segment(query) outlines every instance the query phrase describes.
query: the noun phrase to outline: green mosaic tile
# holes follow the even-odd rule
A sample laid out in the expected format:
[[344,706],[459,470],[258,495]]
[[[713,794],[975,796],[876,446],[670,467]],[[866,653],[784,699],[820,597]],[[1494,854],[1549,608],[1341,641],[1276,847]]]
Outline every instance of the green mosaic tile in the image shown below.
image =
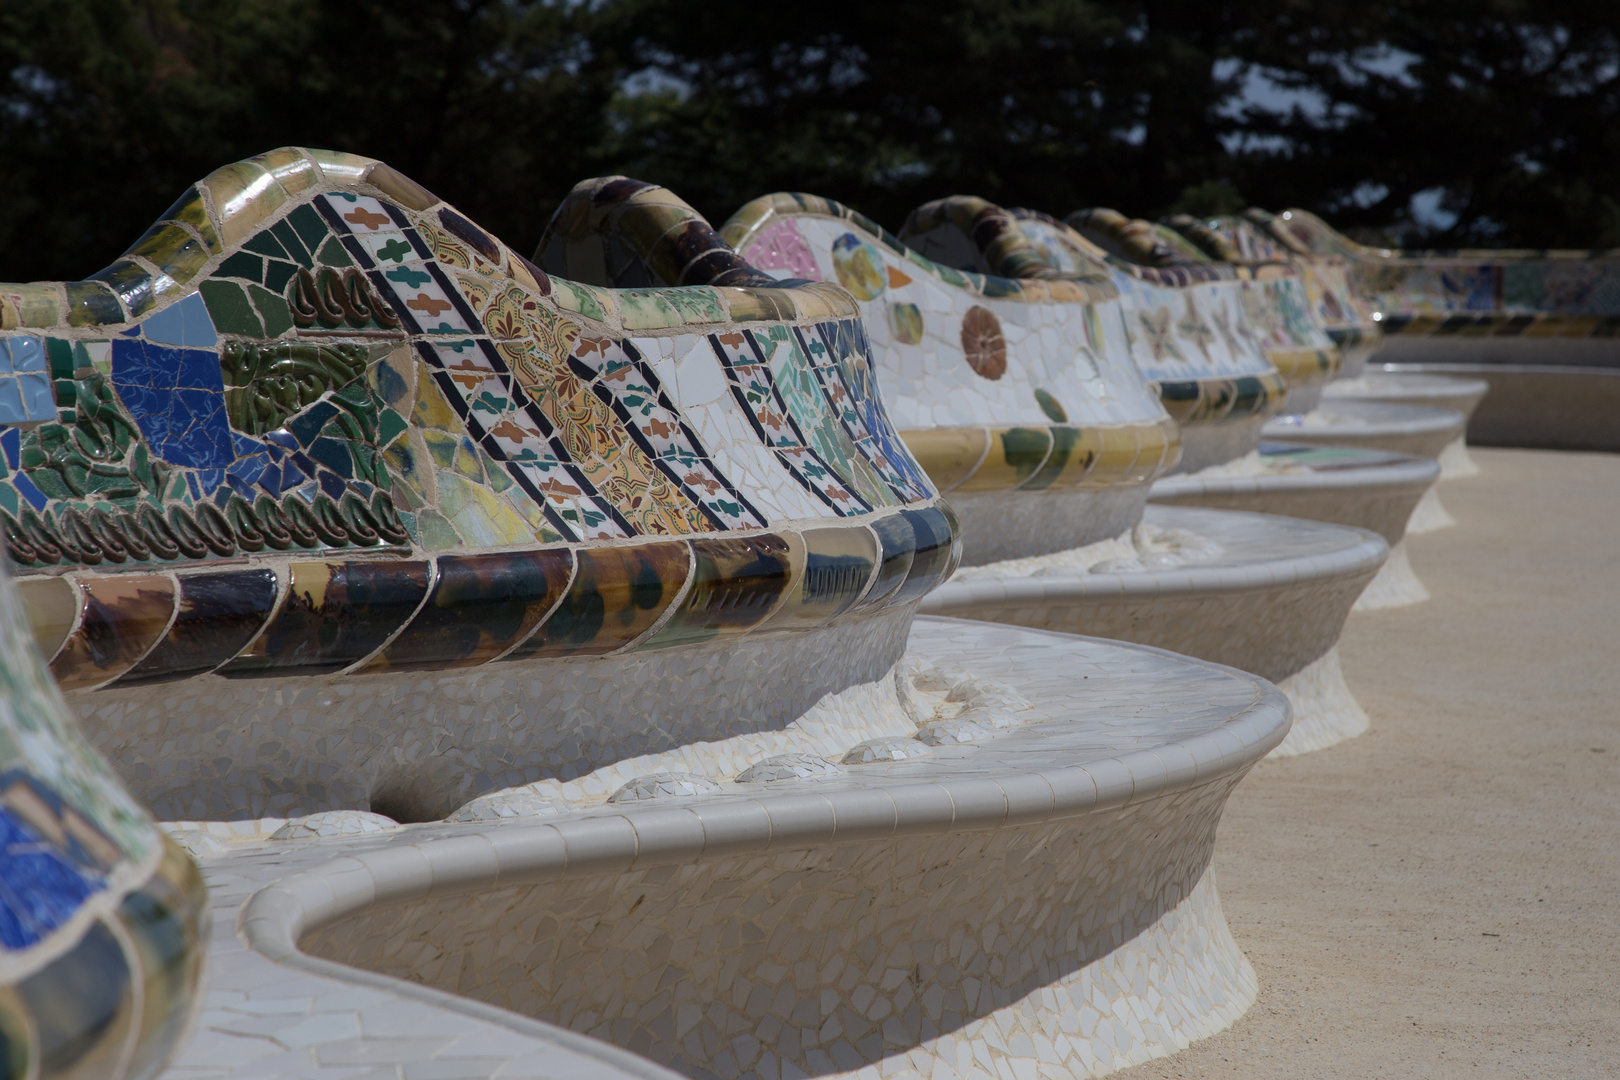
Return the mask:
[[502,466],[486,453],[480,450],[480,455],[489,487],[495,492],[500,493],[514,487],[515,483]]
[[5,299],[7,304],[15,307],[22,327],[54,327],[61,321],[60,298],[54,285],[44,283],[35,285],[12,285],[8,287]]
[[352,266],[354,262],[338,239],[334,237],[327,240],[318,253],[319,261],[325,265],[340,268]]
[[331,236],[328,226],[315,209],[306,203],[293,210],[285,220],[296,232],[306,248],[312,252],[318,250]]
[[269,260],[266,264],[264,284],[271,291],[279,295],[284,294],[288,283],[296,273],[299,268],[296,264],[283,260]]
[[553,288],[553,296],[560,308],[580,314],[588,318],[601,321],[607,318],[606,312],[593,291],[560,278],[553,278],[552,282]]
[[457,436],[444,432],[429,429],[422,432],[423,438],[436,464],[443,468],[453,468],[459,447]]
[[50,374],[53,379],[68,379],[74,376],[77,366],[74,356],[75,351],[73,343],[65,339],[55,338],[46,338],[44,344],[50,367]]
[[245,250],[264,255],[279,260],[286,260],[291,257],[278,239],[270,231],[263,231],[248,240],[242,245]]
[[230,281],[210,280],[202,283],[199,288],[216,330],[222,333],[262,337],[265,329],[242,286]]
[[248,292],[255,307],[263,320],[265,336],[269,338],[279,337],[293,326],[292,316],[285,300],[273,293],[256,285],[248,285]]
[[306,269],[314,267],[313,259],[291,224],[285,219],[272,226],[270,230],[290,257]]
[[681,314],[665,296],[669,290],[650,291],[632,290],[623,290],[619,293],[620,311],[623,324],[626,329],[655,329],[680,325],[685,321]]
[[125,321],[125,315],[111,289],[98,282],[83,281],[65,283],[68,306],[67,324],[71,326],[87,326],[119,323]]
[[684,321],[689,324],[721,323],[727,320],[717,292],[709,287],[698,286],[664,290],[663,296],[679,311]]
[[462,543],[461,538],[447,520],[435,510],[426,509],[419,512],[417,516],[419,543],[426,550],[444,550],[459,547]]
[[409,429],[407,422],[397,413],[391,409],[385,409],[380,413],[378,427],[378,442],[385,447]]
[[168,210],[164,215],[164,219],[180,222],[191,227],[202,238],[210,253],[219,254],[221,246],[218,234],[208,216],[207,211],[198,189],[194,186],[181,196]]
[[250,252],[238,252],[222,262],[215,273],[215,277],[233,277],[263,283],[265,258]]

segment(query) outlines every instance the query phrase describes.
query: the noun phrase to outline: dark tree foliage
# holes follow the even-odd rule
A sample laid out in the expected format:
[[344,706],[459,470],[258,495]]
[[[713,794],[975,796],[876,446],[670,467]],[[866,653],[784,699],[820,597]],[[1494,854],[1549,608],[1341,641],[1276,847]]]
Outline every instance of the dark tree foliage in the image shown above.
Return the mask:
[[550,212],[535,195],[558,198],[579,178],[605,167],[594,157],[617,75],[584,62],[591,51],[568,12],[543,5],[476,0],[6,0],[0,3],[0,280],[81,277],[110,262],[193,181],[220,165],[288,143],[343,150],[382,158],[518,241],[538,236]]
[[1057,212],[1099,204],[1141,215],[1303,205],[1364,233],[1429,245],[1620,246],[1620,3],[1615,0],[1202,0],[830,0],[788,7],[735,0],[8,0],[0,4],[0,280],[85,276],[113,259],[191,181],[222,163],[291,142],[381,157],[451,200],[521,249],[535,242],[553,206],[578,178],[618,171],[669,185],[717,222],[749,198],[775,189],[808,190],[840,199],[893,227],[920,201],[961,192]]
[[[1310,206],[1349,226],[1406,234],[1406,240],[1440,245],[1620,247],[1620,4],[1613,0],[1410,0],[1374,5],[1345,0],[1312,3],[1290,0],[1256,24],[1240,45],[1246,60],[1282,85],[1306,93],[1317,106],[1278,115],[1247,109],[1243,125],[1256,136],[1271,135],[1287,151],[1237,162],[1236,172],[1257,201]],[[1422,192],[1454,223],[1412,228],[1410,201]]]

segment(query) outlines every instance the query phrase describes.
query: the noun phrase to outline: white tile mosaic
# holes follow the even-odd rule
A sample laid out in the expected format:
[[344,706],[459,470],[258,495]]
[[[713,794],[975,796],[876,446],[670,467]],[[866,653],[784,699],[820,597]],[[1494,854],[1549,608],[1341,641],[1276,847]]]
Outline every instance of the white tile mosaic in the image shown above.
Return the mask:
[[1170,476],[1155,482],[1149,497],[1151,503],[1218,508],[1288,516],[1378,531],[1393,546],[1400,542],[1414,507],[1439,477],[1439,466],[1433,460],[1362,448],[1317,447],[1291,452],[1285,444],[1266,444],[1258,458],[1242,459],[1229,466],[1215,466],[1193,475]]
[[1255,997],[1255,979],[1224,924],[1208,863],[1222,803],[1238,777],[1285,736],[1289,717],[1282,695],[1257,678],[1148,650],[1003,627],[920,619],[899,676],[876,680],[913,731],[979,710],[1011,710],[983,739],[933,747],[924,756],[724,784],[720,793],[591,807],[537,819],[410,825],[383,833],[236,845],[203,861],[216,904],[214,966],[199,1032],[168,1074],[177,1077],[671,1077],[658,1063],[712,1076],[1095,1076],[1166,1053],[1232,1023]]
[[[1142,526],[1113,540],[1071,551],[963,569],[924,600],[924,612],[1134,641],[1256,672],[1278,683],[1288,696],[1299,726],[1350,735],[1365,729],[1365,718],[1342,679],[1308,675],[1331,655],[1357,598],[1376,589],[1389,548],[1375,533],[1340,526],[1215,510],[1149,505]],[[1341,722],[1341,716],[1360,717],[1360,725]],[[1311,748],[1328,745],[1323,734]]]
[[278,680],[206,676],[106,695],[90,692],[71,695],[86,733],[119,767],[140,799],[166,820],[289,817],[334,810],[375,810],[400,820],[436,820],[479,795],[546,779],[560,790],[597,772],[604,797],[634,774],[611,776],[598,770],[653,755],[689,753],[689,748],[749,732],[779,739],[778,753],[796,749],[787,733],[828,692],[880,679],[902,655],[909,605],[804,633],[753,636],[613,657],[505,661],[469,669]]

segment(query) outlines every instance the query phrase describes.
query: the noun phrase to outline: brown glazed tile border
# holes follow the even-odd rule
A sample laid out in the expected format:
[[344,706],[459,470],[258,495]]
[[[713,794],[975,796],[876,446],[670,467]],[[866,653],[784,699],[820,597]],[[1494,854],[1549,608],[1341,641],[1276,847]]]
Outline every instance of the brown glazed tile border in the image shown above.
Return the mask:
[[598,655],[679,646],[754,633],[817,629],[839,616],[917,600],[952,574],[960,557],[959,529],[943,501],[838,524],[716,537],[647,539],[620,545],[567,546],[413,559],[288,560],[167,574],[87,573],[20,579],[18,585],[29,605],[36,639],[52,656],[50,670],[65,690],[134,686],[213,672],[229,677],[305,676],[416,669],[456,669],[509,659]]

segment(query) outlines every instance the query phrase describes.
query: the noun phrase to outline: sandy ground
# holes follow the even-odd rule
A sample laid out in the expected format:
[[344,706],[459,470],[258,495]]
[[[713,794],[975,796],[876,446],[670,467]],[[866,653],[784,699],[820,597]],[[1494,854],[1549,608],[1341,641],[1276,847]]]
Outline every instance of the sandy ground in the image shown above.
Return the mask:
[[1374,722],[1372,732],[1336,748],[1260,766],[1237,790],[1221,826],[1216,855],[1219,888],[1232,929],[1260,976],[1260,999],[1233,1028],[1174,1056],[1120,1074],[1127,1078],[1620,1078],[1620,455],[1474,449],[1483,476],[1443,483],[1440,495],[1459,527],[1407,540],[1412,564],[1434,598],[1414,607],[1352,615],[1341,646],[1347,681]]

